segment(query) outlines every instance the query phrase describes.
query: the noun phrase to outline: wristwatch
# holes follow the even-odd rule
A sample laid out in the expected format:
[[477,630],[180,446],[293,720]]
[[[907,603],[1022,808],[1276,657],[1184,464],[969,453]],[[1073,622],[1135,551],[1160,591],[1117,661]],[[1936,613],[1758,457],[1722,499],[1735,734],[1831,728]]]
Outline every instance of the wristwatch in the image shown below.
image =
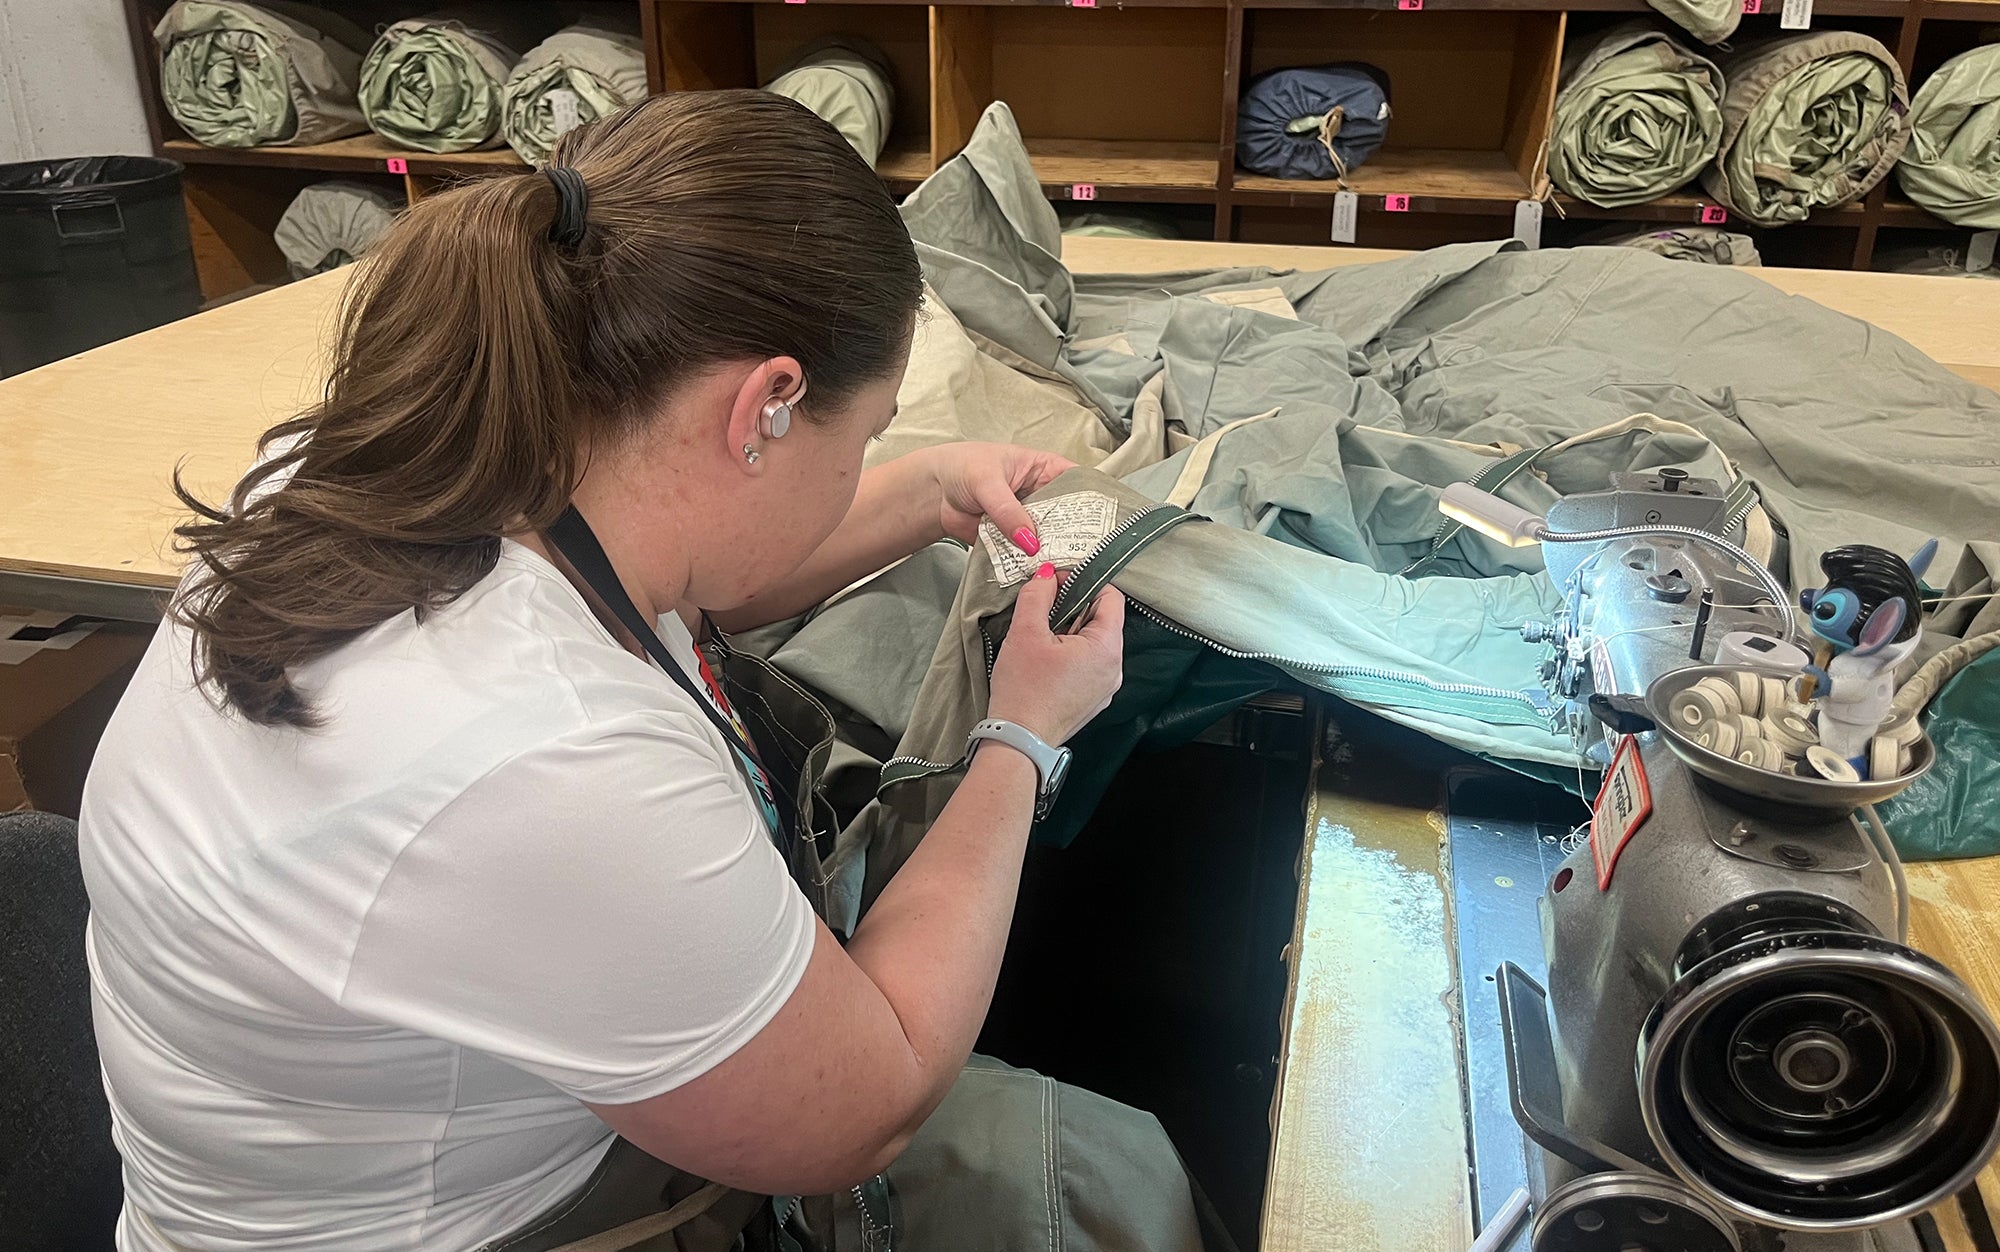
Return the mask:
[[1006,720],[988,719],[975,724],[968,737],[967,757],[968,763],[982,741],[992,740],[1013,748],[1029,758],[1038,772],[1039,786],[1035,817],[1039,819],[1046,816],[1060,792],[1072,759],[1070,749],[1053,747],[1027,728]]

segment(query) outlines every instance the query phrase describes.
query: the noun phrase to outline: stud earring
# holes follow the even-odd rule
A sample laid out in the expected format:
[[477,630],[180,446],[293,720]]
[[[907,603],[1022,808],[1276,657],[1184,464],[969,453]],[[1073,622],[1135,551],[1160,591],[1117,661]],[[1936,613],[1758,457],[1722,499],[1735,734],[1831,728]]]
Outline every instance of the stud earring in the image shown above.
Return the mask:
[[743,448],[743,452],[746,463],[754,464],[760,459],[760,453],[755,449],[753,445],[746,443]]

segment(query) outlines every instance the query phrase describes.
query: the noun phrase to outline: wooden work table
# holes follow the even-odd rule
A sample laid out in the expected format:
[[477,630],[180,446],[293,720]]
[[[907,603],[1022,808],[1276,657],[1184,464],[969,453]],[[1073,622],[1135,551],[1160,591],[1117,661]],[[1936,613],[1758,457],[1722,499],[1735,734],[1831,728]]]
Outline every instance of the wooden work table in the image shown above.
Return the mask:
[[[1462,1252],[1471,1239],[1464,1120],[1457,1073],[1453,979],[1436,798],[1425,798],[1422,769],[1398,792],[1368,787],[1353,762],[1323,768],[1309,811],[1297,923],[1289,955],[1292,974],[1263,1239],[1265,1252]],[[281,288],[0,382],[0,600],[145,620],[179,571],[169,532],[183,512],[168,486],[175,466],[202,499],[221,499],[252,458],[258,434],[314,397],[345,273],[337,272]],[[2000,283],[1879,274],[1761,269],[1758,277],[1893,331],[1966,378],[2000,388]],[[1912,866],[1913,938],[2000,1007],[2000,859]],[[1360,263],[1398,254],[1363,250],[1078,238],[1065,240],[1066,261],[1081,272],[1157,271],[1260,264],[1304,268]],[[1969,1248],[1955,1215],[1940,1215],[1953,1247]],[[1986,1174],[1988,1194],[2000,1199],[2000,1168]]]

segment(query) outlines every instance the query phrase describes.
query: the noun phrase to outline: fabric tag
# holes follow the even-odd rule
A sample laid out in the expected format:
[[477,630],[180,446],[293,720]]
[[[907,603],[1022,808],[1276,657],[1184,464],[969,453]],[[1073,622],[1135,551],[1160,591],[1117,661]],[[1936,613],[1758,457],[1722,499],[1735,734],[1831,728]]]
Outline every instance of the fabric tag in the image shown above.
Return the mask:
[[1073,568],[1095,553],[1116,527],[1116,502],[1109,496],[1095,492],[1081,492],[1046,501],[1029,503],[1027,507],[1041,544],[1038,554],[1031,556],[1017,549],[989,518],[981,523],[980,536],[993,567],[995,580],[1005,587],[1025,582],[1042,563],[1050,563],[1061,569]]
[[1513,236],[1530,249],[1538,249],[1541,245],[1541,231],[1543,212],[1542,202],[1538,200],[1518,200],[1515,206]]
[[1805,30],[1811,26],[1813,7],[1812,0],[1784,0],[1779,24],[1782,30]]
[[1648,781],[1634,736],[1623,735],[1593,806],[1590,845],[1600,891],[1608,889],[1617,860],[1630,839],[1650,815],[1653,806]]
[[1355,243],[1356,231],[1358,212],[1358,194],[1350,191],[1342,191],[1335,194],[1333,199],[1331,241],[1338,243]]
[[1995,259],[1996,243],[2000,243],[2000,229],[1974,232],[1968,240],[1965,257],[1964,270],[1970,273],[1992,268]]
[[565,88],[556,88],[546,92],[545,97],[551,110],[552,128],[558,137],[581,125],[580,111],[581,99],[574,91]]

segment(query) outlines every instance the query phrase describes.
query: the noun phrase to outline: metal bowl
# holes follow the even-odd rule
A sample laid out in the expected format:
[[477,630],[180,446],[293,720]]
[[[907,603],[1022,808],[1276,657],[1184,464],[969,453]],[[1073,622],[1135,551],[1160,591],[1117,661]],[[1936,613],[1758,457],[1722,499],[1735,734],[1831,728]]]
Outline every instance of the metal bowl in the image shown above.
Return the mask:
[[1849,782],[1775,774],[1699,746],[1667,716],[1674,696],[1710,676],[1724,677],[1745,669],[1787,680],[1794,676],[1786,672],[1739,666],[1699,665],[1672,671],[1653,681],[1646,694],[1649,713],[1670,750],[1697,775],[1729,791],[1786,806],[1843,814],[1899,794],[1935,764],[1935,749],[1927,735],[1921,735],[1912,747],[1912,769],[1892,779]]

